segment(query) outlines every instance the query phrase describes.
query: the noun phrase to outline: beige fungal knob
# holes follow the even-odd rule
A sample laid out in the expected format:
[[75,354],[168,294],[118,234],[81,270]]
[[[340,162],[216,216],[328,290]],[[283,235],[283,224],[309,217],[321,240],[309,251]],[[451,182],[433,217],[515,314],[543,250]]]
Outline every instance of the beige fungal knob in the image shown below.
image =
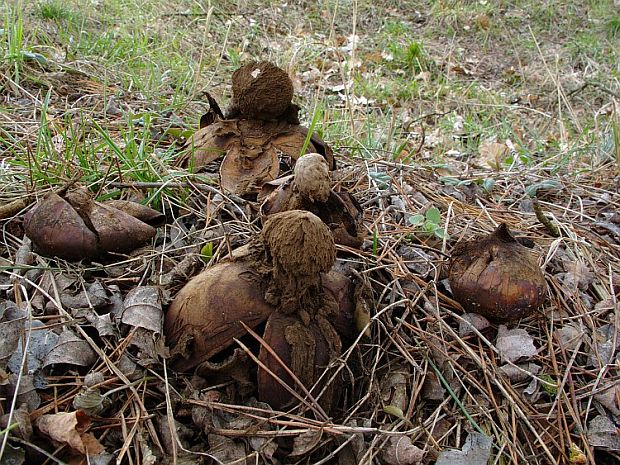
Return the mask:
[[298,191],[302,197],[313,202],[326,202],[329,198],[331,187],[331,182],[329,168],[324,157],[317,153],[313,153],[304,155],[298,159],[294,167],[295,183]]

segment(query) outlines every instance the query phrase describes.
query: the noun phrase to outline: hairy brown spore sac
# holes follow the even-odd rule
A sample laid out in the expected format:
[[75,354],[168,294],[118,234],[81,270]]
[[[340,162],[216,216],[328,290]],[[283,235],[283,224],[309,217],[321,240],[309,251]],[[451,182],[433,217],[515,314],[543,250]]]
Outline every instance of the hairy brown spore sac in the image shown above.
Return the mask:
[[236,108],[241,116],[253,119],[268,120],[278,119],[289,110],[294,92],[292,81],[286,72],[270,62],[262,61],[248,63],[235,71],[232,76],[233,102],[233,108]]
[[[334,241],[329,229],[317,216],[307,211],[293,210],[272,215],[266,219],[260,239],[269,255],[272,266],[271,279],[266,296],[267,300],[279,307],[280,311],[287,313],[302,312],[305,320],[327,304],[323,299],[324,295],[321,282],[321,274],[330,270],[334,263],[336,254]],[[329,306],[333,308],[337,305],[332,301]]]
[[505,224],[501,224],[493,233],[486,237],[470,241],[456,247],[449,264],[449,281],[454,297],[468,311],[478,313],[495,320],[513,320],[528,316],[534,312],[543,304],[546,292],[546,283],[536,258],[530,250],[516,241]]
[[302,279],[308,276],[315,276],[322,272],[329,272],[335,261],[335,245],[328,227],[315,215],[309,212],[298,210],[293,210],[273,215],[266,219],[260,238],[270,252],[273,259],[274,267],[283,272]]

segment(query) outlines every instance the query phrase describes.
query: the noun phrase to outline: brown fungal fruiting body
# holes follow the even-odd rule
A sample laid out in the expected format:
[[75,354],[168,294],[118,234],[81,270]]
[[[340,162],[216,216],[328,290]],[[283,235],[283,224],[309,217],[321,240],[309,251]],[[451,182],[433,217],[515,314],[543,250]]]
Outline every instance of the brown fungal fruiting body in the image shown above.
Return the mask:
[[261,191],[263,199],[260,209],[261,215],[267,217],[273,214],[294,209],[300,209],[312,212],[330,227],[335,242],[353,247],[359,247],[362,242],[362,238],[358,236],[358,223],[361,219],[361,208],[349,194],[345,192],[336,193],[331,188],[330,172],[323,156],[313,153],[301,156],[297,161],[294,168],[294,175],[266,184]]
[[70,260],[78,260],[84,258],[93,258],[98,254],[97,239],[95,232],[90,229],[75,209],[65,199],[54,193],[46,195],[44,200],[26,214],[24,224],[26,235],[32,240],[36,251],[45,256],[56,256]]
[[271,280],[267,292],[267,300],[278,306],[280,311],[288,313],[302,311],[306,314],[314,314],[324,303],[321,298],[324,293],[321,287],[321,274],[330,270],[334,263],[336,255],[334,241],[329,229],[317,216],[307,211],[293,210],[269,216],[265,222],[260,238],[270,256],[272,264]]
[[233,105],[242,116],[253,119],[268,120],[275,120],[282,116],[290,106],[294,91],[292,81],[286,72],[270,62],[263,61],[248,63],[235,71],[232,76]]
[[[220,263],[204,271],[190,280],[175,297],[166,313],[164,324],[164,331],[167,343],[178,353],[179,357],[174,363],[174,368],[181,371],[195,370],[200,375],[204,363],[207,367],[210,358],[234,344],[234,339],[247,334],[240,321],[255,329],[277,311],[277,307],[265,300],[265,292],[269,282],[269,276],[265,274],[263,264],[256,261],[255,257],[247,256],[238,261]],[[323,287],[329,299],[335,301],[338,307],[333,320],[335,326],[345,337],[352,337],[352,293],[350,280],[337,272],[332,271],[322,276]]]
[[[49,194],[31,210],[27,213],[24,219],[25,233],[32,241],[37,251],[45,256],[54,256],[70,260],[77,260],[96,257],[107,252],[126,253],[144,244],[154,237],[156,233],[155,228],[127,213],[111,206],[94,201],[86,190],[76,190],[66,194],[64,198],[54,193]],[[158,213],[151,209],[151,217]]]
[[[337,329],[348,338],[352,332],[351,325],[353,308],[351,282],[344,276],[331,269],[335,261],[335,245],[329,229],[319,218],[307,211],[294,210],[280,213],[268,218],[260,235],[254,239],[248,252],[239,255],[235,262],[218,264],[192,279],[176,296],[167,312],[164,328],[167,340],[181,357],[174,366],[183,370],[207,367],[209,358],[233,344],[235,337],[241,337],[245,332],[240,321],[253,328],[268,320],[263,338],[306,387],[311,387],[329,363],[340,355],[342,344]],[[274,373],[293,389],[303,393],[269,351],[262,347],[258,358],[266,369],[259,367],[258,374],[259,396],[278,408],[288,404],[294,398],[270,373]],[[322,402],[325,409],[331,405],[334,396],[330,390]]]
[[321,272],[327,272],[333,265],[335,261],[335,247],[333,239],[327,226],[315,215],[306,211],[292,210],[273,215],[266,220],[260,236],[262,241],[270,252],[273,259],[274,267],[278,270],[296,277],[316,276]]
[[[270,316],[265,330],[264,339],[306,388],[310,388],[331,362],[341,353],[342,343],[332,323],[337,320],[340,307],[336,294],[327,291],[322,283],[323,275],[333,267],[336,257],[334,241],[329,229],[317,216],[307,211],[291,210],[268,217],[260,237],[272,260],[272,274],[267,296],[277,307],[277,312]],[[290,387],[300,392],[299,387],[292,383],[292,378],[266,347],[262,347],[259,358],[263,364],[258,369],[259,398],[270,403],[276,408],[284,408],[293,400],[293,396],[276,378],[282,380]],[[320,405],[329,410],[333,400],[333,391],[323,397]]]
[[264,184],[279,177],[281,165],[288,165],[285,170],[291,169],[303,152],[320,153],[326,161],[329,170],[335,169],[335,162],[331,148],[315,134],[308,135],[308,129],[299,125],[299,107],[291,103],[293,92],[293,83],[285,71],[268,62],[252,62],[234,71],[232,78],[233,96],[230,110],[224,115],[214,98],[207,93],[210,110],[200,119],[200,129],[192,135],[178,161],[180,165],[199,170],[219,167],[210,165],[222,158],[219,169],[221,187],[226,191],[242,196],[257,194]]
[[[315,396],[322,390],[323,386],[311,391],[312,386],[342,349],[339,336],[326,320],[315,321],[305,324],[295,315],[284,315],[276,313],[270,317],[266,326],[263,338],[271,348],[304,386]],[[267,369],[259,368],[258,373],[258,382],[259,398],[277,409],[283,409],[289,406],[294,397],[282,384],[275,380],[272,373],[303,397],[302,393],[288,372],[264,346],[260,353],[260,360]],[[325,410],[329,410],[333,403],[335,386],[331,385],[319,401]]]
[[452,255],[449,266],[449,281],[454,297],[469,311],[481,314],[489,318],[499,320],[513,320],[530,315],[542,305],[546,291],[545,279],[535,257],[530,250],[522,245],[513,237],[505,224],[501,224],[493,233],[486,237],[468,242],[458,246]]
[[175,297],[166,314],[164,328],[167,342],[181,352],[182,356],[175,364],[176,369],[186,371],[200,366],[204,362],[233,343],[233,338],[241,336],[245,331],[240,322],[254,328],[265,321],[275,308],[264,299],[265,281],[252,262],[224,262],[202,272],[187,283]]

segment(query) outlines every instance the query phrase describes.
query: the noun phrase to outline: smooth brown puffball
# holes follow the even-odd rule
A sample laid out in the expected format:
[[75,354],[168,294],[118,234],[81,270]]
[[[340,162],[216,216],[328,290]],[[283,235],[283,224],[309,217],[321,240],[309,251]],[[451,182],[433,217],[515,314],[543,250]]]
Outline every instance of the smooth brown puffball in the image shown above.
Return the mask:
[[291,277],[308,276],[314,277],[320,273],[330,271],[335,261],[336,253],[334,240],[330,230],[317,216],[309,212],[300,210],[292,210],[271,215],[267,218],[260,236],[263,243],[272,256],[274,265],[278,270]]
[[511,234],[506,225],[502,223],[493,233],[485,237],[462,243],[455,248],[449,264],[449,282],[455,299],[461,303],[466,310],[481,314],[493,320],[515,320],[532,314],[543,304],[546,292],[546,282],[536,257],[530,250],[519,243]]
[[331,184],[329,169],[324,157],[317,153],[312,153],[301,156],[297,161],[294,168],[294,178],[295,184],[300,195],[304,198],[313,202],[326,202],[330,196]]
[[236,70],[232,75],[233,107],[236,107],[241,115],[249,118],[265,120],[274,120],[280,118],[287,110],[291,104],[294,90],[292,82],[288,74],[280,68],[269,62],[264,61],[260,62],[251,62]]

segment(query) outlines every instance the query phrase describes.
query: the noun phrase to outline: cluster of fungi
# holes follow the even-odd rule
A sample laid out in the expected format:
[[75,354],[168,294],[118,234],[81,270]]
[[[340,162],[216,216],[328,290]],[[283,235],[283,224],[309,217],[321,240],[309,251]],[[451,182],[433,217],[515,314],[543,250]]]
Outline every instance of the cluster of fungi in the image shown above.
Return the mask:
[[[234,349],[237,340],[250,332],[257,338],[258,366],[256,377],[259,399],[280,410],[311,397],[328,413],[338,401],[339,376],[329,376],[345,346],[355,338],[354,313],[361,295],[354,279],[335,269],[336,244],[358,249],[362,244],[361,209],[349,192],[333,190],[330,173],[337,166],[330,146],[298,123],[299,107],[292,103],[293,85],[287,73],[269,62],[252,62],[235,71],[232,77],[233,100],[225,115],[211,95],[209,112],[201,118],[201,127],[191,138],[178,163],[196,170],[217,168],[221,191],[253,201],[263,229],[240,250],[211,265],[184,285],[172,301],[165,316],[164,333],[173,355],[172,366],[180,372],[210,373],[216,356],[220,359]],[[25,217],[25,229],[39,253],[73,260],[98,257],[109,252],[126,252],[151,240],[161,215],[149,209],[137,211],[135,204],[119,202],[104,204],[95,201],[83,190],[50,194]],[[500,321],[525,317],[541,306],[547,289],[535,256],[512,236],[504,224],[488,237],[456,246],[448,270],[452,294],[466,309]]]
[[297,115],[299,108],[292,103],[293,85],[287,73],[270,62],[252,62],[235,71],[232,77],[233,99],[225,117],[214,99],[210,98],[211,110],[202,119],[201,128],[188,144],[189,154],[183,161],[197,170],[218,162],[221,190],[256,200],[263,228],[240,253],[234,253],[190,280],[176,296],[167,312],[164,329],[167,340],[176,355],[173,367],[181,371],[194,370],[199,374],[210,372],[213,357],[234,345],[235,340],[251,330],[262,330],[257,376],[258,398],[281,410],[310,394],[328,412],[337,401],[337,378],[325,388],[315,383],[341,354],[344,340],[352,340],[355,286],[350,278],[333,269],[336,259],[336,243],[357,247],[363,242],[359,232],[361,210],[349,193],[333,191],[330,173],[335,167],[332,149],[300,124]]

